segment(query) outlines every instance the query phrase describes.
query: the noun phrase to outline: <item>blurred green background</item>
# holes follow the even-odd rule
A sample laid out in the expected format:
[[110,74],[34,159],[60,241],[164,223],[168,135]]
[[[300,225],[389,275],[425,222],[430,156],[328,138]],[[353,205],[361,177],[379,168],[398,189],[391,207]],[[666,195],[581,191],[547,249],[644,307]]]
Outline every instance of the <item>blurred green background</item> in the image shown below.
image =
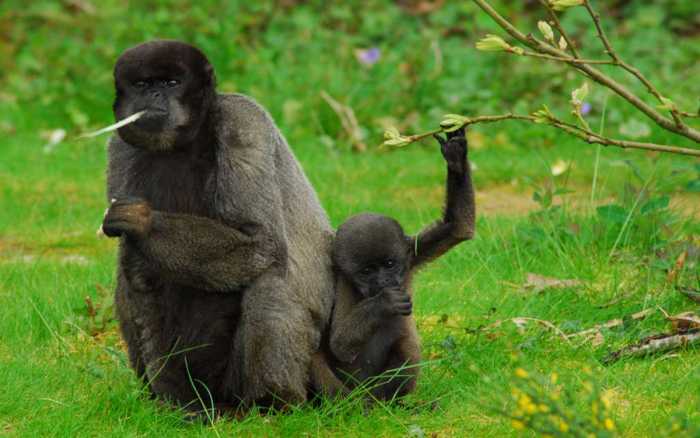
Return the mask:
[[[355,212],[371,210],[394,216],[412,233],[439,216],[443,195],[444,163],[433,140],[392,152],[377,148],[388,125],[408,134],[434,129],[446,112],[468,115],[533,112],[545,103],[560,117],[568,118],[570,91],[580,86],[583,78],[560,64],[474,50],[474,42],[487,33],[504,34],[471,1],[176,1],[4,0],[0,5],[0,375],[0,435],[88,435],[215,434],[234,431],[251,434],[488,436],[518,434],[494,405],[506,409],[514,364],[547,373],[557,370],[575,393],[581,384],[580,367],[593,366],[597,381],[613,401],[611,411],[619,430],[629,436],[656,435],[660,425],[699,423],[700,373],[697,348],[675,356],[623,361],[607,368],[599,362],[607,352],[669,327],[662,314],[604,333],[604,342],[567,344],[536,325],[521,329],[510,323],[483,333],[476,329],[509,318],[525,316],[548,320],[569,333],[644,309],[660,307],[671,313],[698,308],[676,291],[676,286],[699,289],[698,259],[700,252],[700,161],[693,158],[591,146],[547,127],[516,122],[472,126],[469,136],[479,214],[477,236],[420,274],[416,286],[416,313],[428,363],[419,388],[406,407],[379,407],[366,414],[353,403],[301,409],[289,415],[250,417],[240,423],[190,424],[145,398],[127,365],[111,311],[115,242],[94,238],[104,207],[105,137],[81,141],[77,135],[112,123],[112,66],[122,50],[152,38],[180,39],[200,47],[216,68],[220,92],[240,92],[254,97],[270,111],[302,163],[334,225]],[[686,112],[700,107],[700,5],[696,0],[594,1],[616,50]],[[609,136],[698,148],[698,144],[669,134],[602,87],[592,84],[587,122]],[[605,57],[585,9],[575,7],[560,16],[587,59]],[[547,16],[538,1],[494,1],[493,5],[521,29],[536,32],[536,23]],[[529,273],[579,280],[585,286],[524,294]],[[600,67],[651,103],[642,86],[623,73]],[[323,93],[355,115],[356,126],[349,131]],[[668,281],[677,258],[685,252],[685,265]],[[587,413],[583,397],[572,410]]]

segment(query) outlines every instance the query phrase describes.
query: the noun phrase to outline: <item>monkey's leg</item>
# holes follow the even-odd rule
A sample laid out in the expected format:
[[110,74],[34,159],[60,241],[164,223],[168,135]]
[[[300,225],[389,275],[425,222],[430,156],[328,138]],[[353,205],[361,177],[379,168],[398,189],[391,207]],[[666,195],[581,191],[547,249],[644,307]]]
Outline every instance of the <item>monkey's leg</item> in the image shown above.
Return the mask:
[[311,357],[310,378],[312,387],[314,392],[330,399],[339,398],[348,395],[351,391],[340,381],[332,370],[323,351],[318,351]]
[[420,347],[415,325],[412,320],[407,322],[406,335],[400,339],[393,345],[380,382],[372,390],[373,395],[380,400],[390,400],[396,397],[401,397],[414,391],[420,371]]
[[238,388],[242,389],[244,405],[255,403],[280,407],[305,401],[311,355],[319,346],[314,344],[314,324],[309,313],[302,304],[291,299],[285,280],[277,272],[271,271],[262,275],[243,293],[241,318],[238,327],[230,370],[231,383],[235,385],[235,380],[239,379]]

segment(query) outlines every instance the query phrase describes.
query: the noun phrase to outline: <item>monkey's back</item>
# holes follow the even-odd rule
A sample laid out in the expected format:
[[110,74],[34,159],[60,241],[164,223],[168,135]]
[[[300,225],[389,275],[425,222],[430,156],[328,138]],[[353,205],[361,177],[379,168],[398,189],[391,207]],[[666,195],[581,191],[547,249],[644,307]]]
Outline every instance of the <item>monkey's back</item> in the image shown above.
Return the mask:
[[[219,95],[219,105],[222,119],[228,120],[230,132],[221,133],[223,138],[232,138],[237,147],[246,148],[246,144],[265,144],[264,154],[272,154],[274,167],[272,173],[280,190],[279,198],[256,193],[256,198],[249,205],[255,205],[261,202],[281,203],[284,229],[275,231],[284,233],[282,240],[287,242],[287,283],[292,299],[307,311],[316,329],[310,342],[314,350],[320,345],[320,334],[329,319],[334,295],[334,280],[330,256],[333,234],[328,218],[314,190],[285,139],[265,109],[249,97],[239,94]],[[265,133],[263,138],[249,136]]]

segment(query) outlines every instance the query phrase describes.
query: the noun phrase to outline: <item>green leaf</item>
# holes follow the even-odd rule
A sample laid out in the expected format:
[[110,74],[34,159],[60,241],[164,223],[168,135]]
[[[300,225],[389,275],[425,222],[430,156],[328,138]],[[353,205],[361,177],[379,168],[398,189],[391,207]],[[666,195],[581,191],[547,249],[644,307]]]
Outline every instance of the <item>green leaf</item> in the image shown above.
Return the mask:
[[617,204],[610,204],[601,206],[596,209],[598,215],[603,221],[618,224],[624,224],[627,218],[628,214],[627,210],[623,207]]
[[655,198],[649,199],[640,209],[640,214],[647,214],[656,212],[667,208],[669,204],[670,200],[669,196],[666,195]]
[[688,182],[685,189],[691,192],[700,192],[700,179],[696,179],[696,180]]

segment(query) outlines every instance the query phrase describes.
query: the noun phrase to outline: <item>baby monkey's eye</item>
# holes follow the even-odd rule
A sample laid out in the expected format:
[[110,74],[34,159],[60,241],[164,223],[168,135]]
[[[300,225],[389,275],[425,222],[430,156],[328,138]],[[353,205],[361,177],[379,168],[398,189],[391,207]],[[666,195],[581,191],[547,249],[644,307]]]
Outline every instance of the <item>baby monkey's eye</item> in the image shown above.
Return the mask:
[[180,81],[173,79],[169,79],[171,80],[167,80],[166,85],[169,87],[174,87],[180,84]]
[[395,261],[391,259],[387,259],[386,261],[385,259],[384,265],[385,267],[390,268],[394,266],[395,265]]
[[143,80],[135,81],[133,85],[137,88],[142,88],[146,87],[147,83],[147,82]]
[[371,273],[372,272],[372,268],[369,266],[362,268],[360,272],[365,275],[367,275]]

